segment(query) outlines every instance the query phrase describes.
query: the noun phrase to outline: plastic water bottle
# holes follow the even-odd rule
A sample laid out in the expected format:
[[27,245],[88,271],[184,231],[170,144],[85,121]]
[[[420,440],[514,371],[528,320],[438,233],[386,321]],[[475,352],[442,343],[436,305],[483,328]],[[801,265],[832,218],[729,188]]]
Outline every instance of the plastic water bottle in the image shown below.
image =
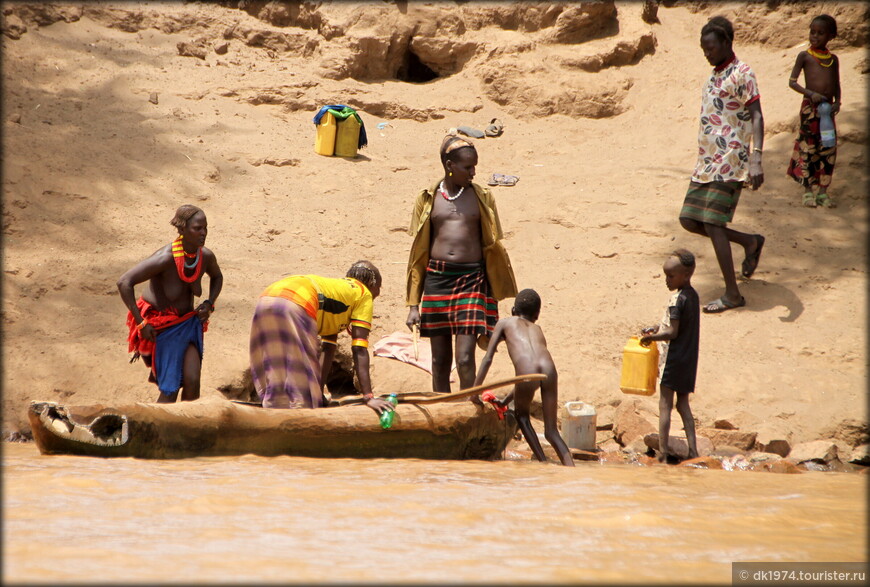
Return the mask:
[[[391,427],[395,416],[395,411],[383,411],[379,416],[380,424],[383,429],[387,429]],[[396,407],[398,403],[396,394],[392,393],[387,398],[394,408]]]
[[831,148],[836,146],[836,136],[833,121],[831,115],[831,104],[827,101],[819,104],[817,108],[820,119],[819,124],[821,143],[824,148]]

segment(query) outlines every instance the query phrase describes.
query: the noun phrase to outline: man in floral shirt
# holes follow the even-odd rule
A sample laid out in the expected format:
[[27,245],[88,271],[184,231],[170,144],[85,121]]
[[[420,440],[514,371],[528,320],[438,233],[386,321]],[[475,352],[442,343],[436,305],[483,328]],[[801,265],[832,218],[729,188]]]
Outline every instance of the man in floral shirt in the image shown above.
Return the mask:
[[745,181],[754,190],[761,186],[764,180],[761,162],[764,126],[756,77],[749,65],[739,60],[732,51],[733,29],[731,22],[721,16],[712,18],[701,30],[701,44],[705,57],[714,69],[702,92],[698,159],[680,214],[680,223],[688,232],[710,237],[725,284],[725,293],[718,299],[702,306],[706,313],[716,313],[743,306],[747,303],[738,290],[731,250],[731,242],[743,247],[745,254],[741,273],[747,279],[755,272],[765,239],[762,235],[739,232],[725,226],[732,220]]

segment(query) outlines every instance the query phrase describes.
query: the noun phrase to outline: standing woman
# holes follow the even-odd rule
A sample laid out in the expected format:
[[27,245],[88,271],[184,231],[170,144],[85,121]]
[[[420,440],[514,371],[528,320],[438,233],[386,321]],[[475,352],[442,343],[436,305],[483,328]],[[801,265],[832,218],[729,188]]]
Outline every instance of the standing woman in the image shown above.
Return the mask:
[[[141,357],[150,370],[149,380],[157,385],[159,390],[157,403],[175,403],[180,389],[182,402],[199,399],[203,349],[203,334],[207,329],[209,319],[215,308],[215,303],[222,289],[223,277],[214,253],[204,246],[208,232],[208,225],[205,213],[198,207],[187,204],[179,207],[170,223],[177,229],[177,237],[123,274],[117,283],[120,296],[128,310],[127,319],[129,351],[134,353],[131,362]],[[209,276],[209,296],[194,307],[194,298],[202,296],[202,275]],[[146,283],[137,301],[133,287]]]
[[392,409],[391,403],[373,396],[369,370],[368,338],[373,318],[373,300],[378,297],[382,284],[380,272],[372,263],[362,260],[353,264],[344,278],[329,278],[316,275],[291,275],[268,286],[258,300],[252,323],[250,339],[250,361],[253,384],[265,408],[318,408],[324,406],[322,390],[331,369],[339,332],[348,329],[353,339],[352,346],[354,368],[367,406],[379,413]]
[[461,389],[472,387],[476,373],[475,344],[480,336],[484,347],[498,319],[498,300],[516,296],[517,288],[509,258],[502,242],[503,234],[495,202],[490,190],[472,182],[479,156],[473,144],[455,135],[448,135],[441,144],[440,155],[445,177],[439,182],[420,192],[415,201],[409,233],[414,238],[408,263],[406,302],[410,308],[406,323],[409,328],[419,324],[421,336],[430,338],[432,350],[433,391],[450,393],[449,375],[455,354]]

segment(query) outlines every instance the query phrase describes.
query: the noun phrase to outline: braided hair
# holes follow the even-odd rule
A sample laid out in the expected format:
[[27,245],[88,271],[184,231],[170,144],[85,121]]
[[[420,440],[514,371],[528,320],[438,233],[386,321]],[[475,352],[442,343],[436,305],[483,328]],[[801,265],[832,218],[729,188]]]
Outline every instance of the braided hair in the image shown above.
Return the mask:
[[365,260],[359,260],[352,264],[346,274],[346,277],[354,278],[362,283],[370,289],[381,286],[382,280],[379,270],[369,261]]
[[186,204],[179,207],[176,211],[175,215],[169,223],[177,228],[180,234],[186,227],[189,220],[198,213],[203,212],[200,208],[189,204]]
[[725,43],[730,46],[733,42],[734,38],[734,31],[732,23],[728,19],[723,16],[713,16],[704,26],[701,31],[702,37],[708,34],[714,34],[721,43]]

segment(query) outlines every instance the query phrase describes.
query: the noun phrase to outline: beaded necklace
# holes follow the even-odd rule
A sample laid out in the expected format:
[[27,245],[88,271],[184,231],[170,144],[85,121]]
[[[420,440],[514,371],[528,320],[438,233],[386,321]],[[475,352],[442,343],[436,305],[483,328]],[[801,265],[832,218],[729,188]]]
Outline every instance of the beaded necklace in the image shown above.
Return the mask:
[[[830,67],[833,63],[833,54],[828,51],[827,49],[823,51],[817,51],[810,47],[807,51],[810,55],[816,59],[819,64],[823,67]],[[823,62],[827,60],[827,63]]]
[[441,193],[445,200],[452,201],[456,200],[460,197],[464,190],[464,186],[460,188],[458,192],[453,196],[449,196],[447,191],[444,186],[444,182],[442,181],[439,186]]
[[[183,236],[179,235],[172,243],[172,252],[175,262],[179,278],[186,283],[192,283],[198,279],[201,274],[203,268],[202,257],[202,249],[200,246],[196,253],[192,255],[185,252],[182,244]],[[190,278],[185,275],[184,269],[193,269],[194,273]],[[194,257],[194,259],[189,265],[185,257]]]

